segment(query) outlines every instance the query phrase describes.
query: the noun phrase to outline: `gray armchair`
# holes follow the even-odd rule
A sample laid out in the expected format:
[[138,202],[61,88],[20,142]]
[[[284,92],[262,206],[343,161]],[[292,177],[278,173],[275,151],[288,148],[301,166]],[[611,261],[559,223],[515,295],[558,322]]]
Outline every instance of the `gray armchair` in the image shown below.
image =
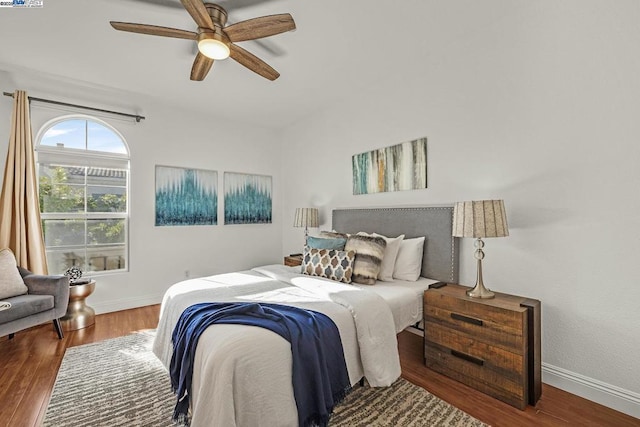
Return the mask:
[[50,276],[36,275],[25,269],[18,267],[21,275],[28,289],[29,293],[5,299],[12,304],[10,309],[0,311],[0,336],[9,335],[10,340],[16,332],[52,320],[59,339],[63,339],[63,332],[59,320],[66,312],[69,296],[69,278],[65,276]]

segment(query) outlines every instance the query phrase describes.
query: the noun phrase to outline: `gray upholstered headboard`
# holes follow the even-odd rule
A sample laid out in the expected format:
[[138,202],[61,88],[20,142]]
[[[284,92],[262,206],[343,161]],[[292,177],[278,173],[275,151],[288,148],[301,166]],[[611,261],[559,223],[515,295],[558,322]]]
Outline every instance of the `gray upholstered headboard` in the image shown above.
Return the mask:
[[362,231],[370,233],[376,232],[391,238],[405,233],[405,239],[425,236],[425,243],[421,276],[441,281],[457,283],[459,262],[458,247],[458,239],[452,237],[452,225],[453,207],[404,207],[402,208],[391,208],[335,209],[332,213],[332,228],[338,232],[349,233],[356,233]]

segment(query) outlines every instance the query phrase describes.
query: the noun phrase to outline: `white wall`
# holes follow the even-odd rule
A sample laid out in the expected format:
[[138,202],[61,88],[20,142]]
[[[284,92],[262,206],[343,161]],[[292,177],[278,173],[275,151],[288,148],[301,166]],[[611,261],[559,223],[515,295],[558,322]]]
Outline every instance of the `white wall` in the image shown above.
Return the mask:
[[[131,150],[130,209],[130,270],[126,273],[95,276],[97,283],[96,291],[87,301],[98,312],[113,311],[160,302],[162,295],[168,286],[185,278],[185,270],[193,277],[250,268],[256,265],[281,262],[281,178],[280,143],[273,130],[226,121],[173,109],[157,99],[151,99],[80,82],[69,81],[44,74],[0,71],[0,90],[10,92],[21,88],[33,96],[142,114],[147,117],[141,124],[100,116],[123,134]],[[158,227],[154,225],[155,165],[164,165],[217,170],[219,195],[223,191],[223,171],[254,173],[273,176],[273,223],[269,225],[223,225],[223,205],[220,199],[218,226]],[[0,151],[4,167],[9,135],[12,100],[6,96],[0,100]],[[32,126],[34,133],[49,119],[69,112],[56,110],[34,103],[32,107]]]
[[[291,227],[295,207],[314,206],[321,208],[322,229],[329,229],[332,207],[451,204],[456,201],[504,198],[511,233],[508,238],[486,240],[484,270],[485,283],[493,290],[541,299],[542,303],[544,380],[640,417],[640,341],[638,331],[640,324],[640,269],[636,268],[640,253],[640,169],[637,164],[640,157],[640,57],[637,49],[640,45],[639,6],[633,2],[568,2],[521,2],[522,13],[470,33],[465,40],[439,47],[434,39],[432,51],[416,52],[397,67],[397,71],[361,93],[351,94],[338,104],[288,128],[284,134],[286,161],[283,177],[283,253],[300,252],[302,231]],[[428,189],[424,190],[352,196],[351,155],[424,136],[428,137]],[[461,244],[461,283],[471,285],[476,281],[472,242],[466,238]]]

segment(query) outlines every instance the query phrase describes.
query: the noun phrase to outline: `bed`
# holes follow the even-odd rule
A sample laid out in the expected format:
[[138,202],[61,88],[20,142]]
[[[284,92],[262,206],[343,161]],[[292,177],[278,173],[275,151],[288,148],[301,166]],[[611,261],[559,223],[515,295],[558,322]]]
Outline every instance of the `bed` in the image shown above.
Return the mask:
[[[172,286],[164,296],[153,351],[165,366],[169,366],[172,354],[171,333],[182,311],[192,304],[203,302],[264,302],[290,305],[322,312],[331,318],[339,330],[350,382],[353,386],[364,377],[372,387],[390,386],[401,374],[396,337],[397,332],[414,323],[422,317],[421,293],[432,281],[453,281],[457,279],[457,241],[451,237],[452,207],[422,207],[417,208],[362,209],[341,209],[333,211],[333,228],[338,231],[353,233],[360,231],[375,232],[392,236],[404,234],[408,237],[426,236],[421,275],[427,277],[410,284],[381,282],[373,286],[354,286],[300,274],[299,269],[280,265],[263,266],[248,270],[183,281]],[[265,329],[239,325],[213,325],[206,330],[199,340],[195,356],[191,398],[191,426],[298,426],[298,420],[291,378],[292,357],[289,342]]]
[[378,281],[375,286],[361,285],[353,282],[352,285],[366,291],[374,292],[382,298],[390,308],[394,321],[396,334],[410,326],[417,326],[422,322],[423,308],[423,304],[422,299],[424,291],[432,284],[438,282],[438,280],[421,277],[416,281],[395,280],[391,282]]

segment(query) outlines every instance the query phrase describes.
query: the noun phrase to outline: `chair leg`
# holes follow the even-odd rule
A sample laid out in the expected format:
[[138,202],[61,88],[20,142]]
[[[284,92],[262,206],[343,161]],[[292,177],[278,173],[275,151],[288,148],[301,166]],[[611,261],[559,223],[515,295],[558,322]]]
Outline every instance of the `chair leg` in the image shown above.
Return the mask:
[[58,335],[59,339],[62,339],[64,336],[63,332],[59,319],[54,319],[53,322],[55,329]]
[[8,335],[8,339],[13,339],[15,335],[15,333],[11,333]]

